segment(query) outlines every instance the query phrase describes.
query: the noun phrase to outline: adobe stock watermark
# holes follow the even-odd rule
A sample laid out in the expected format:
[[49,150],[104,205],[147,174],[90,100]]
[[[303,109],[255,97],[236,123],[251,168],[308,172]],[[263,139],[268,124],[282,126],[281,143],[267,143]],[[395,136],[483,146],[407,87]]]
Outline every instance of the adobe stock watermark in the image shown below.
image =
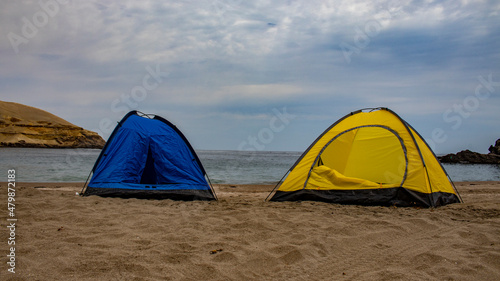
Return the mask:
[[352,61],[351,57],[355,54],[360,54],[362,50],[366,48],[371,42],[371,40],[379,34],[383,27],[389,25],[395,13],[392,13],[388,10],[384,10],[384,12],[366,21],[362,27],[356,26],[355,29],[355,33],[350,43],[344,41],[339,44],[345,59],[348,64]]
[[9,32],[7,36],[10,43],[15,53],[18,54],[19,52],[19,46],[23,44],[28,44],[30,40],[34,38],[38,34],[39,30],[45,27],[49,23],[50,19],[55,17],[60,11],[60,5],[64,5],[69,2],[66,0],[39,0],[38,2],[39,8],[30,18],[26,17],[21,17],[22,26],[19,34],[13,32]]
[[[274,141],[275,135],[285,130],[287,126],[289,126],[291,120],[295,119],[297,115],[290,114],[287,112],[287,108],[283,107],[281,111],[276,108],[272,108],[273,116],[269,120],[268,125],[262,128],[258,131],[256,135],[249,135],[248,138],[240,143],[237,148],[238,151],[243,151],[250,152],[251,156],[245,159],[247,162],[251,162],[254,158],[257,151],[263,151],[266,149],[266,145],[268,145]],[[233,171],[235,176],[241,175],[243,173],[247,171],[247,165],[240,162],[238,167],[234,167]]]
[[[454,104],[443,113],[442,117],[444,122],[450,125],[451,129],[455,131],[461,127],[465,119],[470,118],[473,112],[477,111],[481,104],[490,98],[491,94],[496,92],[495,87],[500,87],[500,81],[493,81],[493,75],[490,73],[487,78],[480,76],[477,77],[478,83],[473,94],[469,95],[463,99],[461,103],[457,104]],[[433,128],[431,134],[431,138],[427,141],[432,150],[435,150],[436,146],[447,141],[448,136],[444,128]]]
[[265,150],[267,144],[269,144],[274,140],[275,134],[281,132],[290,124],[290,120],[296,119],[296,115],[289,114],[286,107],[283,107],[281,112],[275,108],[272,109],[274,116],[270,119],[267,127],[261,128],[258,132],[256,136],[248,136],[247,140],[241,142],[238,147],[238,151],[250,151],[252,152]]
[[[130,93],[123,93],[110,103],[110,112],[124,114],[138,107],[140,103],[144,101],[152,91],[158,88],[160,84],[164,82],[164,79],[169,76],[170,72],[165,72],[160,69],[160,64],[156,64],[155,68],[148,66],[145,67],[146,73],[142,78],[141,83],[131,88]],[[52,168],[57,171],[61,169],[64,165],[64,169],[71,168],[80,169],[86,155],[86,151],[71,150],[66,157],[65,161],[62,163],[57,162],[52,164]],[[109,118],[105,117],[100,120],[98,129],[92,129],[92,131],[96,132],[103,137],[110,134],[114,129],[117,123]]]
[[214,10],[216,15],[221,19],[223,18],[226,13],[230,10],[237,10],[237,8],[242,2],[242,0],[232,0],[224,1],[216,0],[212,3],[211,7],[212,6]]
[[[257,36],[257,40],[251,40],[247,43],[259,45],[255,48],[245,48],[242,43],[237,37],[231,36],[226,37],[216,43],[218,50],[231,55],[240,54],[250,52],[256,52],[260,54],[269,53],[279,46],[281,40],[277,40],[278,36],[286,36],[283,31],[279,23],[269,22],[267,24],[260,26],[264,29],[259,29],[258,34],[251,32],[253,34],[248,34],[248,40],[252,36]],[[252,21],[238,21],[241,11],[245,9],[243,0],[213,0],[210,6],[212,14],[215,15],[215,24],[218,25],[218,29],[229,29],[237,32],[238,29],[243,28],[247,28],[250,26],[244,27],[248,24],[253,25]]]
[[406,175],[407,165],[407,160],[405,156],[403,155],[399,155],[397,159],[397,164],[398,162],[397,168],[394,170],[386,170],[384,173],[385,183],[401,183],[404,178],[405,173]]
[[[142,79],[142,83],[133,87],[129,93],[123,93],[117,98],[113,100],[110,106],[111,112],[124,114],[131,110],[138,108],[140,102],[144,101],[152,91],[154,91],[163,81],[163,79],[169,76],[170,72],[163,72],[160,68],[160,64],[156,64],[155,69],[150,66],[145,66],[146,73]],[[92,130],[103,136],[110,134],[114,128],[116,122],[114,122],[109,118],[102,118],[99,123],[99,128]]]
[[8,216],[7,221],[8,225],[5,227],[8,229],[9,233],[7,240],[8,249],[7,262],[8,268],[7,270],[11,273],[15,273],[16,267],[16,225],[17,221],[16,210],[16,203],[15,205],[17,191],[16,186],[16,169],[9,169],[7,172],[7,206]]

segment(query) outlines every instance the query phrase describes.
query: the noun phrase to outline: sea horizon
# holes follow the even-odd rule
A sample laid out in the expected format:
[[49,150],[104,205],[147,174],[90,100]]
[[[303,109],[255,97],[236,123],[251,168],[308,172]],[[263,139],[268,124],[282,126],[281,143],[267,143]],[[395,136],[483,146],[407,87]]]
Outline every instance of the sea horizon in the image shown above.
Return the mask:
[[[16,169],[17,182],[86,182],[92,168],[100,153],[101,149],[63,149],[41,148],[0,148],[0,170],[6,174],[8,169]],[[197,150],[197,154],[205,169],[212,184],[277,184],[302,154],[304,152],[292,151],[249,151],[227,150]],[[444,163],[442,164],[452,181],[500,181],[500,165],[490,164],[454,164]]]

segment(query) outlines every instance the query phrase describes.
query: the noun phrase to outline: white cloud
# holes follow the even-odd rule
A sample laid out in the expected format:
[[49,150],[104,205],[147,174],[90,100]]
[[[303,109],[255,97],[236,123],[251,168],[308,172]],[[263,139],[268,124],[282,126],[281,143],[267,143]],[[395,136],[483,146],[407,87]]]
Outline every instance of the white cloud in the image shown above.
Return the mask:
[[292,85],[280,84],[264,84],[262,85],[242,85],[226,86],[218,91],[216,91],[213,97],[220,102],[230,100],[235,98],[240,99],[244,101],[253,100],[276,100],[274,99],[283,100],[296,96],[303,93],[303,89],[297,86]]
[[[190,88],[189,90],[184,88],[180,89],[170,89],[171,92],[169,96],[168,103],[173,103],[184,106],[201,106],[205,107],[232,106],[238,105],[240,107],[246,105],[250,107],[255,106],[256,104],[260,105],[268,103],[275,103],[277,102],[286,103],[288,99],[297,97],[305,94],[302,88],[296,85],[280,84],[246,84],[242,85],[233,85],[223,86],[217,89]],[[168,89],[170,85],[164,85]]]

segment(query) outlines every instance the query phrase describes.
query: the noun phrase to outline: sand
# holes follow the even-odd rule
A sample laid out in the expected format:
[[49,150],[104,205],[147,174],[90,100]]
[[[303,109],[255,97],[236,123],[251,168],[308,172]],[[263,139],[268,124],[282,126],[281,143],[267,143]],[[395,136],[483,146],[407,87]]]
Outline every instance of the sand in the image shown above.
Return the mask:
[[15,275],[7,271],[8,240],[6,183],[1,183],[0,206],[1,265],[0,280],[500,280],[500,182],[465,182],[455,183],[465,203],[430,209],[350,206],[313,202],[263,202],[273,186],[215,185],[219,202],[188,202],[88,197],[75,196],[83,184],[77,183],[17,183],[16,206],[16,262]]

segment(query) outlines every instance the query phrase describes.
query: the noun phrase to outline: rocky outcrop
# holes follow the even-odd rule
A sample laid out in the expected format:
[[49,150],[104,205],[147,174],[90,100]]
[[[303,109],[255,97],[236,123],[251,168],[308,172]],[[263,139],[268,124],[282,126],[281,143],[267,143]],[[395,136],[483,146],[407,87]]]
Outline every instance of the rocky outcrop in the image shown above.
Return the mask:
[[102,148],[105,143],[104,139],[96,133],[74,125],[67,121],[48,112],[32,107],[16,103],[0,101],[0,147],[27,147],[50,148]]
[[469,150],[465,150],[454,154],[448,154],[439,158],[440,161],[444,163],[456,163],[477,164],[500,164],[500,155],[492,154],[483,154],[475,152]]
[[486,154],[482,154],[477,152],[473,152],[469,150],[465,150],[454,154],[448,154],[444,156],[439,157],[439,160],[444,163],[459,163],[482,164],[500,164],[500,139],[498,139],[493,147],[493,144],[489,149],[490,153]]
[[488,150],[489,150],[490,154],[500,155],[500,139],[499,139],[495,142],[495,146],[491,145]]

